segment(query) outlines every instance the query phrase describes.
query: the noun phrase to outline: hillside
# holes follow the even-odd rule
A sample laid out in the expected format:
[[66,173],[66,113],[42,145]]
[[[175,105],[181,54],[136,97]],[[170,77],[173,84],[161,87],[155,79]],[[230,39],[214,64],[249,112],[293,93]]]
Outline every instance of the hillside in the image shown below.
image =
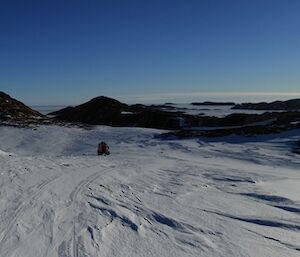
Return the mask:
[[43,117],[43,115],[36,111],[30,108],[21,102],[11,97],[7,94],[3,92],[0,92],[0,121],[19,121],[19,122],[38,119]]
[[163,129],[179,129],[178,115],[176,112],[172,113],[142,105],[133,105],[131,106],[120,102],[114,99],[107,97],[101,96],[91,99],[90,101],[74,107],[68,107],[58,111],[48,114],[50,115],[54,115],[56,120],[72,122],[79,122],[92,125],[106,125],[120,127],[124,126],[127,127],[143,127]]

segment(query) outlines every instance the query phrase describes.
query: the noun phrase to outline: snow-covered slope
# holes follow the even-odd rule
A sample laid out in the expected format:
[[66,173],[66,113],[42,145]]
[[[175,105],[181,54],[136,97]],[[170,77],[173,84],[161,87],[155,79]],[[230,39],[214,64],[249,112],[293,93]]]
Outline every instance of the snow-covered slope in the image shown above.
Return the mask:
[[[212,256],[279,256],[300,256],[300,168],[300,157],[290,152],[290,144],[299,136],[299,131],[288,134],[252,140],[238,138],[226,138],[213,141],[194,140],[170,141],[153,138],[160,131],[147,129],[98,127],[91,130],[53,126],[42,126],[34,130],[0,127],[0,257],[93,256]],[[105,141],[110,145],[111,156],[101,157],[95,155],[98,141]]]

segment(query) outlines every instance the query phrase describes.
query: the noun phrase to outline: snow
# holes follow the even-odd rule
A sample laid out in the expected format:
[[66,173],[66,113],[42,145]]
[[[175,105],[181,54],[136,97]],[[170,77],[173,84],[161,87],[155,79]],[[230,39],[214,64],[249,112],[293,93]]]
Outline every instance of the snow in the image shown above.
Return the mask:
[[[0,127],[0,257],[37,257],[128,256],[256,256],[299,256],[300,243],[300,186],[300,158],[290,150],[292,142],[300,138],[300,131],[293,131],[288,133],[255,138],[227,137],[214,139],[164,140],[156,138],[159,130],[135,128],[115,128],[100,126],[88,130],[55,126],[41,126],[35,129]],[[96,155],[98,141],[106,141],[110,147],[111,155],[102,157]]]
[[11,154],[6,152],[5,152],[1,150],[0,151],[0,156],[6,156]]
[[129,112],[123,111],[120,113],[123,115],[129,115],[133,114],[133,112]]

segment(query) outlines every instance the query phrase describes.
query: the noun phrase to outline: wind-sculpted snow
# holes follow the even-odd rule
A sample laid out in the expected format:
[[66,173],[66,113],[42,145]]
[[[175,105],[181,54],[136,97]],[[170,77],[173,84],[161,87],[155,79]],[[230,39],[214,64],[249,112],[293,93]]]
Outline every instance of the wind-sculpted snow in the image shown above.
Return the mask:
[[[35,129],[24,129],[0,127],[0,257],[76,257],[99,256],[103,257],[126,256],[213,256],[270,256],[274,257],[291,256],[299,256],[300,242],[300,224],[299,220],[300,206],[300,163],[299,156],[291,151],[291,144],[300,137],[294,134],[284,137],[280,135],[267,139],[231,141],[225,138],[214,142],[195,139],[185,140],[160,140],[155,136],[162,131],[136,128],[113,128],[103,126],[88,130],[55,126],[42,126]],[[106,141],[110,147],[111,156],[101,157],[96,155],[98,141]]]

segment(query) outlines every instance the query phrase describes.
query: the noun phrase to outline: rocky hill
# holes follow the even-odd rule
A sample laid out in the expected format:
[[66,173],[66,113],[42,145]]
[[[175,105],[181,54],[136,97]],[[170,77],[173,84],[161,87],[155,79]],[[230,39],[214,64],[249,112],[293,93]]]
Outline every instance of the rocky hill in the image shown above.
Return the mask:
[[83,104],[79,105],[75,107],[67,107],[63,109],[49,114],[49,115],[53,115],[62,120],[74,122],[80,122],[90,124],[95,124],[114,125],[118,125],[121,121],[122,117],[122,113],[129,113],[131,110],[129,106],[118,101],[114,99],[102,96],[93,98],[93,99]]
[[154,128],[163,129],[176,129],[180,128],[179,114],[175,112],[168,112],[149,107],[142,105],[128,105],[111,98],[100,96],[93,99],[83,104],[73,107],[68,107],[58,111],[48,114],[50,115],[54,115],[56,120],[71,122],[79,122],[92,125],[105,125],[121,127],[122,126],[129,126]]
[[183,134],[187,136],[192,135],[219,136],[231,134],[238,134],[251,135],[277,132],[300,126],[300,112],[268,112],[261,114],[231,114],[225,117],[220,118],[211,116],[190,115],[174,111],[167,111],[156,106],[149,106],[137,104],[135,105],[128,105],[111,98],[101,96],[93,99],[83,104],[73,107],[68,107],[56,112],[49,114],[55,116],[53,120],[74,123],[80,123],[92,125],[106,125],[120,127],[141,127],[174,130],[187,129],[188,131]]
[[13,98],[12,98],[7,94],[3,92],[0,92],[0,121],[5,122],[26,122],[40,119],[44,117],[43,115],[27,106],[21,102]]
[[282,101],[276,101],[268,103],[267,102],[253,103],[244,103],[235,105],[232,109],[240,109],[259,110],[300,110],[300,99],[290,99],[292,100]]

